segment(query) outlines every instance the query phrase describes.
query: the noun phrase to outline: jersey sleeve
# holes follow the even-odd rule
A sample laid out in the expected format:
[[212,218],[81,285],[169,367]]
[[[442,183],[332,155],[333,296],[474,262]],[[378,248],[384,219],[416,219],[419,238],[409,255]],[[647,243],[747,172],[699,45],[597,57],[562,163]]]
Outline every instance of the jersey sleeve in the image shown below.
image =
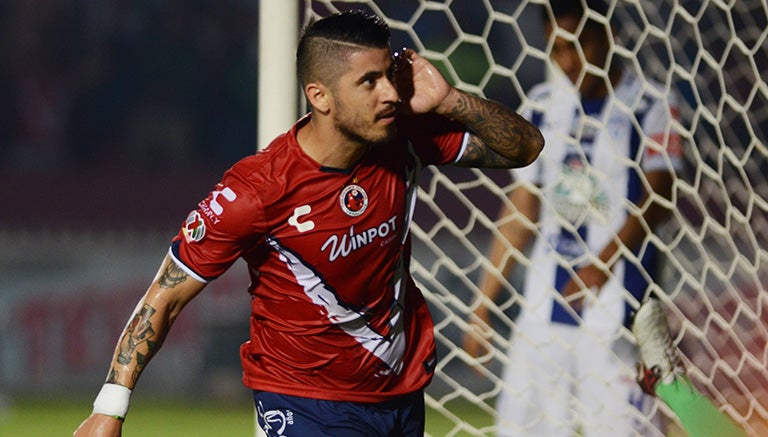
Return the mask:
[[196,279],[205,282],[211,281],[222,274],[246,251],[264,237],[266,230],[266,224],[264,208],[258,193],[258,185],[254,185],[242,170],[236,165],[225,174],[220,183],[200,202],[195,210],[191,211],[183,223],[179,232],[172,241],[170,254],[179,266]]
[[676,172],[682,170],[683,160],[682,137],[673,129],[672,120],[679,120],[679,111],[677,94],[669,92],[665,99],[658,99],[653,104],[642,121],[642,128],[645,135],[649,140],[644,153],[642,164],[644,172],[669,169],[671,164],[671,170]]
[[469,133],[463,125],[440,116],[433,114],[425,114],[408,118],[403,125],[407,137],[411,140],[418,155],[423,165],[443,165],[457,162],[461,157],[469,139]]

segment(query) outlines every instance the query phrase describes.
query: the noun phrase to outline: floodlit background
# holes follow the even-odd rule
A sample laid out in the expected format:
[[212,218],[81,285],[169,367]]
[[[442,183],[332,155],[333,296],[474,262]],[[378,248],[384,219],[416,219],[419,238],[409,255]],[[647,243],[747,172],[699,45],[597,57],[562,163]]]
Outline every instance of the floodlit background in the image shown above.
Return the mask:
[[[258,1],[184,1],[60,0],[32,1],[12,0],[0,2],[0,213],[0,435],[68,435],[90,411],[90,404],[106,376],[108,361],[121,328],[152,277],[180,223],[232,163],[256,150]],[[134,429],[139,430],[143,412],[184,402],[214,410],[168,415],[176,424],[189,424],[187,435],[212,435],[204,425],[226,420],[233,435],[252,435],[237,432],[235,413],[241,413],[241,429],[252,430],[250,395],[239,382],[238,346],[247,336],[247,280],[235,270],[216,283],[183,314],[163,349],[142,380],[134,404]]]
[[[275,111],[276,107],[258,107],[259,0],[0,0],[0,435],[68,435],[90,411],[90,404],[106,376],[108,361],[120,332],[186,216],[234,162],[258,149],[258,111]],[[684,97],[680,130],[685,135],[687,168],[676,183],[676,222],[660,237],[670,261],[666,283],[673,325],[696,384],[737,417],[765,424],[768,411],[766,262],[768,251],[768,151],[768,93],[764,72],[768,70],[768,7],[764,0],[717,1],[667,0],[656,2],[618,2],[614,14],[622,20],[620,55],[633,67],[677,89]],[[485,435],[490,428],[498,377],[517,305],[515,276],[502,309],[494,355],[482,379],[456,345],[473,301],[500,200],[512,184],[507,171],[426,170],[414,230],[414,276],[425,289],[436,322],[440,365],[428,395],[430,435]],[[182,314],[160,353],[144,372],[125,428],[130,435],[252,435],[251,395],[240,383],[238,345],[247,339],[249,303],[244,266],[240,263],[210,286]],[[436,63],[450,81],[516,108],[529,88],[545,76],[546,53],[535,0],[376,0],[376,9],[391,21],[393,47],[412,46]],[[297,0],[302,24],[310,13],[321,14],[371,4],[365,1]],[[295,105],[296,96],[287,95],[285,105]],[[295,56],[291,50],[269,56]]]

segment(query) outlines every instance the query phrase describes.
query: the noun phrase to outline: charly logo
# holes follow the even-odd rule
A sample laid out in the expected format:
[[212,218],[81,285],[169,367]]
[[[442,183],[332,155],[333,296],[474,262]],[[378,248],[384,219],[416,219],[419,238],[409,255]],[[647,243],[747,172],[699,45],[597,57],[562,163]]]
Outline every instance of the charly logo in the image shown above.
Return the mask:
[[345,187],[340,194],[339,199],[342,210],[349,216],[356,217],[362,214],[367,208],[369,199],[367,194],[363,188],[358,185],[353,184]]
[[311,207],[308,205],[303,205],[294,209],[294,213],[288,220],[288,224],[295,227],[300,233],[306,232],[314,229],[315,225],[312,220],[308,220],[299,222],[299,218],[308,214],[311,212]]
[[293,424],[293,412],[290,410],[280,410],[276,409],[272,410],[265,410],[261,401],[259,401],[257,410],[261,420],[261,425],[263,429],[268,436],[284,436],[284,432],[287,426]]
[[206,227],[201,215],[198,211],[192,211],[188,216],[182,229],[185,239],[188,243],[199,242],[204,238],[206,231]]
[[206,227],[203,215],[207,218],[213,227],[220,222],[220,216],[224,211],[224,207],[219,200],[219,196],[229,202],[234,201],[237,197],[236,193],[231,189],[220,185],[218,189],[211,192],[209,201],[203,200],[198,204],[199,210],[193,211],[189,213],[182,228],[182,232],[187,243],[192,243],[201,241],[204,237],[206,232]]

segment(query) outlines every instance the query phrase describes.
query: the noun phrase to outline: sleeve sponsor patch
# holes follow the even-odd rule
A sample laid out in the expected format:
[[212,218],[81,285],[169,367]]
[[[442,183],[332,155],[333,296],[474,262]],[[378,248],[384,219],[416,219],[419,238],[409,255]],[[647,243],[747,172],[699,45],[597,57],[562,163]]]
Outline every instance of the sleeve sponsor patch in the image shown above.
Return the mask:
[[182,231],[183,234],[187,243],[193,243],[201,241],[204,237],[206,232],[206,228],[204,220],[198,211],[192,211],[186,218]]

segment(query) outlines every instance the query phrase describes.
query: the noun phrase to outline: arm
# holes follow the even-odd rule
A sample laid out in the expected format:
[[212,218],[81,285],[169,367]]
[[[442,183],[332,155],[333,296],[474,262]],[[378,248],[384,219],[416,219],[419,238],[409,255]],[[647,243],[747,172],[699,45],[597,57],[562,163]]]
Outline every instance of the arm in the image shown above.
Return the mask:
[[524,167],[534,161],[544,147],[544,138],[538,128],[526,120],[519,114],[498,103],[469,94],[454,88],[452,99],[455,103],[443,114],[469,127],[472,132],[464,154],[456,165],[462,167],[511,168]]
[[471,317],[471,321],[474,331],[464,337],[464,348],[471,356],[478,357],[484,348],[478,336],[478,332],[486,332],[491,325],[490,313],[488,303],[494,302],[502,291],[503,285],[500,278],[507,277],[515,263],[515,258],[509,255],[507,250],[508,244],[520,251],[524,249],[533,236],[533,232],[539,215],[540,201],[537,195],[524,186],[519,186],[511,193],[510,198],[514,211],[507,207],[502,208],[500,217],[511,217],[511,220],[499,226],[499,231],[504,239],[494,239],[490,251],[489,259],[498,272],[486,272],[481,279],[479,287],[481,292],[486,299],[481,299]]
[[513,111],[498,103],[468,94],[453,87],[453,92],[447,101],[454,102],[444,114],[468,127],[472,133],[465,152],[456,165],[464,167],[509,168],[523,167],[533,162],[544,147],[544,140],[538,128]]
[[[639,205],[642,212],[640,216],[630,213],[622,226],[613,238],[599,253],[597,262],[586,266],[578,270],[576,274],[579,280],[572,278],[563,289],[563,296],[567,298],[575,294],[582,289],[593,289],[598,292],[607,281],[615,263],[620,259],[622,246],[628,250],[634,250],[639,247],[656,226],[664,220],[668,214],[668,209],[646,193]],[[650,192],[665,199],[669,199],[672,185],[672,174],[666,171],[654,171],[645,174]],[[583,297],[579,297],[570,302],[573,307],[577,309],[582,305]]]
[[[128,322],[121,335],[111,361],[106,383],[133,390],[143,370],[159,349],[177,317],[186,304],[190,301],[207,285],[191,278],[166,255],[156,276]],[[74,436],[111,435],[120,435],[123,421],[106,414],[94,412],[85,420],[75,432]]]
[[544,139],[538,128],[510,109],[499,103],[466,93],[450,85],[431,63],[410,49],[396,54],[397,70],[397,87],[406,110],[415,113],[433,112],[452,119],[465,125],[472,133],[467,149],[457,165],[468,167],[506,168],[522,167],[534,161],[544,147]]

